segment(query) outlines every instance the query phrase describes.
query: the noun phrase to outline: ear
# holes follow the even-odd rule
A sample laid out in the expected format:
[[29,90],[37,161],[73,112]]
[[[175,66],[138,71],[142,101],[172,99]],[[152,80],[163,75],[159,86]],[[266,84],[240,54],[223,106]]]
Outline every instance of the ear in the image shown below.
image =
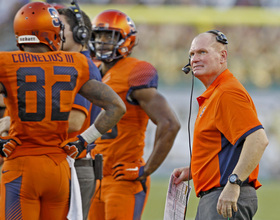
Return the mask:
[[222,64],[226,62],[227,60],[227,51],[226,50],[222,50],[221,53],[220,63]]

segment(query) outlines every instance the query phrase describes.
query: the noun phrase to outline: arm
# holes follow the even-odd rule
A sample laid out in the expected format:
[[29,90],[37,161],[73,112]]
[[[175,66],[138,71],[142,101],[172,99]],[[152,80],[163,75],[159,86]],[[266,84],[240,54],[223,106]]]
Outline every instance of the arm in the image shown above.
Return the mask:
[[61,147],[65,150],[68,155],[74,159],[85,149],[86,145],[95,141],[99,137],[113,127],[121,118],[126,111],[126,107],[122,100],[110,87],[103,83],[95,80],[89,80],[80,89],[79,93],[90,101],[95,105],[103,108],[93,124],[82,133],[76,137],[68,139],[61,143]]
[[10,126],[10,116],[6,116],[0,119],[0,136],[8,136],[8,134]]
[[85,149],[86,145],[95,141],[99,137],[113,127],[122,117],[126,110],[125,105],[121,99],[110,87],[103,83],[95,80],[89,80],[80,89],[79,93],[90,101],[95,105],[103,108],[93,124],[88,127],[84,132],[77,136],[64,141],[61,145],[68,155],[74,159]]
[[[234,169],[233,173],[237,174],[242,181],[246,180],[259,163],[266,147],[268,144],[268,140],[266,135],[264,129],[260,129],[247,136],[243,146],[239,160]],[[228,182],[227,183],[219,198],[217,206],[217,210],[219,214],[223,215],[225,217],[232,217],[232,208],[236,213],[237,209],[237,201],[239,197],[240,191],[240,186],[236,184],[232,184]]]
[[102,108],[103,109],[100,113],[96,119],[94,124],[97,130],[102,134],[106,133],[110,129],[118,122],[126,111],[125,105],[121,99],[110,87],[103,83],[95,80],[88,80],[82,87],[79,92],[83,96],[93,103],[93,104]]
[[3,86],[1,82],[0,85],[0,93],[2,93],[2,95],[5,91]]
[[[4,135],[6,136],[5,131],[3,131],[2,134],[3,135],[0,139],[0,156],[4,157],[8,157],[10,156],[17,145],[21,145],[21,141],[17,138],[15,137],[4,137]],[[3,86],[1,82],[0,84],[0,93],[4,93],[5,91]],[[2,163],[3,161],[1,160],[0,162]]]
[[[8,136],[8,132],[10,127],[10,117],[8,116],[6,116],[0,119],[0,136]],[[0,85],[0,93],[3,93],[4,92],[4,88],[1,82]],[[5,106],[3,98],[3,94],[1,94],[1,106]]]
[[176,116],[163,96],[154,88],[148,88],[146,89],[140,89],[133,91],[132,95],[133,99],[137,100],[141,107],[147,114],[155,125],[157,126],[156,130],[156,134],[154,142],[154,147],[152,152],[144,168],[144,175],[138,178],[138,180],[141,180],[152,174],[162,163],[166,157],[170,150],[173,144],[177,134],[180,128],[180,124]]
[[0,94],[0,107],[5,107],[4,98],[3,94]]
[[[86,115],[83,111],[76,109],[71,108],[73,109],[70,112],[68,122],[69,120],[69,124],[68,133],[79,131],[82,127],[86,118]],[[0,126],[1,124],[1,118],[0,120]]]
[[5,112],[6,106],[5,106],[3,94],[0,94],[0,118],[3,117],[3,116]]
[[242,181],[245,181],[251,173],[256,167],[259,163],[264,152],[268,144],[268,140],[265,132],[264,129],[260,129],[247,136],[247,137],[244,143],[242,151],[238,162],[233,172],[237,174]]

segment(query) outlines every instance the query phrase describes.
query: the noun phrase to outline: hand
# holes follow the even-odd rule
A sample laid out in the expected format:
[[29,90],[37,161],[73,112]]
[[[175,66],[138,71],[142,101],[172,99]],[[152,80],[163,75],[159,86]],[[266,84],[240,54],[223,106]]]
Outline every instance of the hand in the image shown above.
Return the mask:
[[240,186],[236,184],[227,183],[220,195],[218,200],[217,207],[217,212],[225,218],[231,218],[233,213],[232,212],[232,211],[237,212],[237,201],[239,197],[240,193]]
[[177,184],[181,183],[183,181],[191,180],[192,178],[191,172],[189,167],[181,167],[183,168],[178,168],[174,169],[173,173],[171,174],[175,177],[174,179],[174,183]]
[[67,154],[68,155],[74,159],[79,156],[82,151],[86,148],[87,144],[87,142],[79,135],[73,138],[68,139],[61,144],[61,146],[65,151]]
[[120,162],[113,165],[113,167],[114,171],[113,176],[115,180],[135,180],[140,177],[144,174],[144,166],[141,165],[143,164],[135,163]]
[[0,140],[0,152],[1,156],[6,157],[8,158],[12,153],[16,147],[17,145],[21,145],[21,141],[17,138],[16,137],[12,137],[6,136],[8,137],[1,137]]

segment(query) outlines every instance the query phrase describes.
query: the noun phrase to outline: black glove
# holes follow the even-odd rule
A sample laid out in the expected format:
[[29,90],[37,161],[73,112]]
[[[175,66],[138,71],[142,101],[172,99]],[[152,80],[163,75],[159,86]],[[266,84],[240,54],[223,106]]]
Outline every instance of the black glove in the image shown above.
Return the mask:
[[12,153],[16,147],[16,146],[21,144],[20,140],[19,139],[14,137],[12,138],[8,136],[6,137],[1,137],[0,140],[0,155],[3,157],[9,157]]
[[68,155],[74,159],[79,156],[82,151],[86,148],[87,142],[79,135],[77,136],[69,139],[65,141],[61,144],[61,147],[66,151],[67,155]]

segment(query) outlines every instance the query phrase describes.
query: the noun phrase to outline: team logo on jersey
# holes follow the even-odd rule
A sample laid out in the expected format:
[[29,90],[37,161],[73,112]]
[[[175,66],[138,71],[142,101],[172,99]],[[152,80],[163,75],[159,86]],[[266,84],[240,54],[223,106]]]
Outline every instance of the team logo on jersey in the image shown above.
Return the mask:
[[199,117],[203,117],[202,116],[206,108],[206,105],[201,112],[199,116]]

